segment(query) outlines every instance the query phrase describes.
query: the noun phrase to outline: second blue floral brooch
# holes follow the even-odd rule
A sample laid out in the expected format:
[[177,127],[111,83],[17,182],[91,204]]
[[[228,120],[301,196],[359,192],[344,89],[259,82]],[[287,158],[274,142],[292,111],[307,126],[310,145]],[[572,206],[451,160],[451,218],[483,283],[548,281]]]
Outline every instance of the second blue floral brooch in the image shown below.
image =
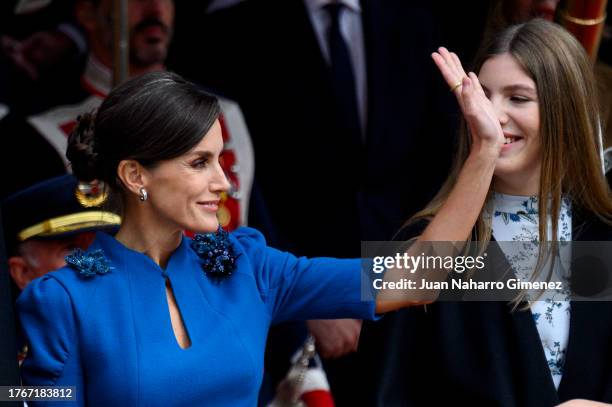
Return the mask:
[[229,238],[228,232],[219,227],[216,233],[200,234],[196,234],[191,243],[192,248],[201,260],[201,265],[202,269],[207,276],[220,279],[229,277],[235,270],[237,257],[235,253],[234,248]]

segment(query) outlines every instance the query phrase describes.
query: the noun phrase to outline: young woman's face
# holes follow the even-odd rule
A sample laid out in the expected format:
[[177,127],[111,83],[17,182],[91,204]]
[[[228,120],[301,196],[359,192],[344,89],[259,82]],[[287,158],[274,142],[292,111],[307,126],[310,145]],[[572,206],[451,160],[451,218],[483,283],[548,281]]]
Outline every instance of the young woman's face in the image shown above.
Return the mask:
[[538,182],[541,159],[541,146],[539,134],[540,121],[538,96],[535,83],[519,64],[514,57],[507,53],[489,58],[483,65],[479,73],[479,79],[487,96],[491,102],[498,116],[506,140],[496,164],[495,177],[515,184],[518,179],[522,182]]
[[183,230],[188,230],[201,233],[214,232],[218,229],[217,211],[220,198],[222,193],[227,191],[230,187],[219,161],[223,146],[222,130],[219,122],[215,121],[213,126],[197,145],[184,155],[173,159],[160,162],[156,167],[148,172],[148,180],[146,188],[149,196],[148,202],[152,207],[158,220]]

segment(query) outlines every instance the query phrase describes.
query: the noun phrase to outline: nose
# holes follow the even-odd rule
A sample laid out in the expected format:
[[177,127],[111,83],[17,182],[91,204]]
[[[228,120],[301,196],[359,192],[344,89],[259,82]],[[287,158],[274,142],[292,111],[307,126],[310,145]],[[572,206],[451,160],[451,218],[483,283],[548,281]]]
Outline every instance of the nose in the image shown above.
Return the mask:
[[168,7],[168,3],[171,3],[172,0],[141,0],[141,2],[145,8],[146,12],[146,15],[150,16],[154,16],[158,17],[164,15],[164,8]]
[[493,108],[499,121],[502,126],[508,122],[509,118],[509,116],[507,115],[503,101],[501,98],[490,98],[491,102],[493,106]]
[[230,190],[231,185],[221,165],[217,163],[215,173],[210,183],[210,188],[212,192],[219,193],[226,192]]
[[163,3],[168,2],[165,0],[151,0],[149,3],[150,11],[156,15],[162,15],[163,5]]

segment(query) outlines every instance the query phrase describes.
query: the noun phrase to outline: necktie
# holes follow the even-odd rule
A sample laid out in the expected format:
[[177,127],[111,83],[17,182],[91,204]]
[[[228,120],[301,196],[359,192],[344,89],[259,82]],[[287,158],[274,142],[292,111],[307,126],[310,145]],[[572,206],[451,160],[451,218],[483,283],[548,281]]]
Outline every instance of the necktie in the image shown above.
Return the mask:
[[331,21],[328,32],[328,41],[331,66],[331,77],[334,94],[340,117],[343,126],[354,142],[362,143],[362,134],[359,117],[355,82],[353,69],[348,47],[345,40],[342,35],[340,25],[340,18],[342,11],[346,9],[343,4],[338,2],[333,2],[324,7],[329,14]]

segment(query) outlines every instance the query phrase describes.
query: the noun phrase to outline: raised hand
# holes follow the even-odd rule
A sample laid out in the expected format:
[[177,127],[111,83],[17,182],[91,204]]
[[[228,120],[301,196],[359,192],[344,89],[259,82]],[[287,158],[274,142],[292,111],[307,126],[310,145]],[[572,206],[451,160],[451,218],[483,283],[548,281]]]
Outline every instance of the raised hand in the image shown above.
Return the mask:
[[486,96],[476,75],[472,72],[466,74],[458,57],[455,53],[449,52],[445,47],[440,47],[437,52],[432,53],[432,58],[451,90],[455,95],[470,129],[472,135],[473,149],[485,148],[499,154],[504,142],[503,132],[496,113],[491,103]]

